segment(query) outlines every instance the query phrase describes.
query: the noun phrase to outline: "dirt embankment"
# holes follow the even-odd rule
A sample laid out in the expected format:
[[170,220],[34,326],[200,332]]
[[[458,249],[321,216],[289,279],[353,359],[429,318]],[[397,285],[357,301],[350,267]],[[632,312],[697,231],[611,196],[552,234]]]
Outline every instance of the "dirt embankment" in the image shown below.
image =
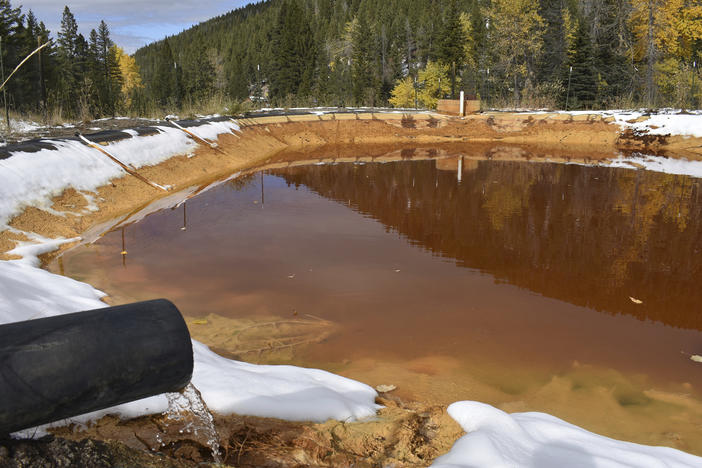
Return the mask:
[[[479,158],[570,160],[592,161],[610,158],[629,140],[619,134],[618,127],[599,115],[529,114],[480,114],[461,119],[433,114],[393,114],[358,113],[346,114],[305,115],[241,119],[242,131],[240,135],[224,134],[219,137],[221,152],[202,146],[196,151],[196,157],[175,157],[155,166],[141,168],[138,173],[160,184],[173,186],[172,192],[227,176],[233,172],[267,164],[317,159],[340,161],[357,159],[360,155],[374,157],[398,151],[398,159],[409,157],[418,150],[463,154]],[[53,209],[66,214],[62,217],[30,206],[11,221],[11,226],[19,231],[34,232],[47,237],[78,237],[89,228],[144,206],[165,194],[130,176],[126,175],[99,189],[93,199],[98,211],[86,210],[86,197],[70,188],[54,200]],[[0,259],[10,259],[6,252],[24,238],[21,234],[5,231],[0,233]],[[662,144],[659,138],[654,146],[659,149]]]
[[[377,399],[384,407],[372,421],[348,423],[330,420],[324,423],[296,423],[267,418],[244,416],[215,417],[215,424],[221,448],[220,457],[224,465],[240,467],[292,467],[301,466],[324,467],[354,467],[367,468],[380,466],[423,467],[430,465],[435,458],[447,452],[463,431],[448,415],[443,407],[404,402],[390,396]],[[213,461],[212,453],[204,437],[195,432],[191,419],[171,420],[162,414],[125,421],[112,417],[105,417],[92,427],[76,431],[72,426],[53,431],[61,439],[80,441],[87,439],[120,443],[123,451],[155,453],[172,463],[181,463],[187,467]]]

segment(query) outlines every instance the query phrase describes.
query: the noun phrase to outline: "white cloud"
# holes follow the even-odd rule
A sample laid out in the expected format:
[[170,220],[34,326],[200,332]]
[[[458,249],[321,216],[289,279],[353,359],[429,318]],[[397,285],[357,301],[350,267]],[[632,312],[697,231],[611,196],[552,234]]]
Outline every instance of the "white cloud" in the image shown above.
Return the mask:
[[139,47],[148,43],[179,32],[195,24],[250,3],[250,0],[189,0],[185,1],[171,0],[76,0],[68,2],[64,0],[24,0],[23,2],[12,1],[13,7],[21,4],[24,14],[31,9],[40,21],[44,22],[55,38],[59,29],[64,6],[68,5],[77,20],[80,32],[87,37],[91,29],[96,28],[103,18],[109,27],[112,39],[129,53],[133,52]]

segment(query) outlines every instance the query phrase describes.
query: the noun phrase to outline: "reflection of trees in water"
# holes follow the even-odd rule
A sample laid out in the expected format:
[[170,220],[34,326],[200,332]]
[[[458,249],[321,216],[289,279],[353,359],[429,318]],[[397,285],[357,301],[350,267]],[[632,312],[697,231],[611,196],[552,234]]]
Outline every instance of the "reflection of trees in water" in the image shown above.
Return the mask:
[[[702,261],[699,256],[702,245],[702,210],[698,181],[689,177],[630,170],[557,164],[536,164],[512,162],[482,161],[463,174],[463,182],[458,184],[455,172],[437,170],[433,160],[409,163],[317,166],[275,171],[291,184],[303,184],[325,197],[340,201],[378,220],[408,239],[436,254],[455,259],[458,265],[484,270],[497,278],[548,296],[611,313],[624,313],[681,327],[702,329]],[[630,296],[644,300],[642,305],[631,303]]]
[[254,183],[257,179],[257,173],[252,173],[237,177],[227,182],[228,185],[237,191],[241,191]]

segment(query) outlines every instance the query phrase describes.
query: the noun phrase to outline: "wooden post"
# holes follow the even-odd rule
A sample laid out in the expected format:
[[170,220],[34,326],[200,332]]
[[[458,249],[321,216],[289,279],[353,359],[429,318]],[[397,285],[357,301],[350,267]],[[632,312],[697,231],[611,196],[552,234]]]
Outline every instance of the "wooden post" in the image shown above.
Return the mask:
[[150,186],[167,192],[170,188],[162,186],[147,179],[139,174],[133,166],[125,164],[106,150],[97,144],[86,139],[79,131],[74,134],[87,145],[99,151],[110,159],[131,175]]
[[[42,111],[44,119],[44,123],[48,123],[48,112],[46,100],[46,87],[44,82],[43,71],[42,55],[41,52],[38,55],[39,82],[41,97],[40,107]],[[37,36],[37,47],[41,47],[41,37]]]
[[460,93],[459,113],[460,116],[465,116],[465,94],[463,90]]

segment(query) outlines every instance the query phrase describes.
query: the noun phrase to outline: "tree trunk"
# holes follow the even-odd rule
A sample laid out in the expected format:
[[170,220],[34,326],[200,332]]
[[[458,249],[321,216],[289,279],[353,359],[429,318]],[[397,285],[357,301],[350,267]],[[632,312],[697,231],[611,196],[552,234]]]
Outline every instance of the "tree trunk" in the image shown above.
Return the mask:
[[648,38],[647,83],[647,103],[649,107],[653,107],[654,91],[654,65],[655,55],[654,32],[654,0],[649,0],[648,5]]

